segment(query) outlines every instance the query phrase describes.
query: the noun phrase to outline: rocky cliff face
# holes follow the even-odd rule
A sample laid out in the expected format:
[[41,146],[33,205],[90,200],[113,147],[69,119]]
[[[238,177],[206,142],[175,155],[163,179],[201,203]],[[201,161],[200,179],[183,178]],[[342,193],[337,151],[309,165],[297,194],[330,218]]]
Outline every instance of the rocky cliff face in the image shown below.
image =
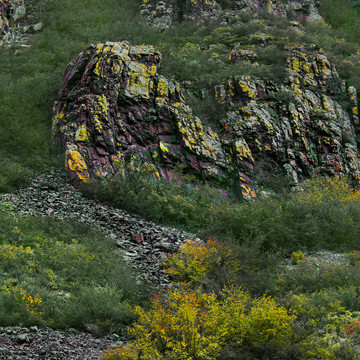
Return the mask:
[[12,25],[20,18],[25,15],[26,11],[25,4],[23,0],[0,0],[0,44],[2,44],[8,35]]
[[[176,82],[167,79],[159,73],[162,55],[152,46],[134,46],[126,42],[93,44],[66,67],[64,80],[55,109],[53,128],[56,142],[66,154],[66,166],[74,183],[96,179],[110,178],[116,174],[123,174],[127,171],[149,171],[160,177],[171,179],[173,170],[178,164],[199,178],[219,187],[229,189],[246,199],[256,197],[259,192],[258,182],[260,173],[285,177],[295,186],[305,179],[315,175],[348,175],[357,184],[360,179],[360,164],[357,139],[360,131],[356,89],[342,80],[322,49],[315,45],[290,44],[286,47],[285,76],[280,83],[248,76],[233,76],[214,88],[214,102],[227,105],[218,132],[202,123],[201,119],[194,115],[186,100],[186,94]],[[155,6],[157,10],[151,14],[155,25],[158,12],[169,15],[169,25],[178,18],[202,22],[205,16],[219,16],[225,13],[215,1],[195,1],[145,2],[141,10]],[[276,13],[278,8],[288,10],[289,6],[310,17],[314,3],[283,3],[247,2],[246,8],[265,8]],[[257,53],[248,47],[242,48],[241,44],[234,44],[229,57],[230,62],[244,62],[257,66]],[[244,2],[230,2],[230,11],[244,10]],[[269,38],[259,39],[261,47],[268,47]]]
[[228,18],[234,16],[239,13],[259,11],[265,11],[269,13],[284,16],[295,17],[299,20],[303,19],[309,21],[316,20],[320,18],[317,8],[318,2],[314,0],[302,0],[296,1],[290,0],[286,1],[278,0],[242,0],[238,1],[224,0],[164,0],[143,0],[140,12],[141,16],[145,18],[147,22],[161,28],[166,28],[177,22],[187,21],[200,22],[215,20],[226,23]]
[[[305,48],[290,48],[287,63],[288,78],[281,87],[268,82],[249,78],[232,79],[216,87],[216,96],[220,102],[228,102],[230,106],[227,119],[223,124],[230,139],[235,143],[238,156],[241,160],[238,165],[247,176],[249,184],[254,184],[256,164],[262,167],[270,174],[281,174],[288,177],[296,184],[300,181],[315,175],[326,175],[330,176],[347,174],[356,181],[360,181],[360,168],[359,155],[356,142],[356,135],[359,131],[359,126],[356,89],[352,87],[347,88],[344,82],[340,79],[335,67],[331,65],[323,51],[319,49],[312,55],[308,55]],[[351,103],[351,111],[347,112],[335,99],[341,94]]]

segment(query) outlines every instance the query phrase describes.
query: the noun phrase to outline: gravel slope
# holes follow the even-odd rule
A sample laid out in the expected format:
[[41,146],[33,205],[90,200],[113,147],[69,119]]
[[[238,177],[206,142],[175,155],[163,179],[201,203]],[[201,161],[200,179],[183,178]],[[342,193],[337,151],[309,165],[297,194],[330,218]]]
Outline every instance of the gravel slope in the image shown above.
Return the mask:
[[[121,210],[113,208],[85,198],[69,182],[68,177],[63,169],[53,169],[35,177],[28,186],[15,193],[0,195],[0,200],[22,215],[41,216],[51,216],[60,219],[74,219],[100,229],[117,245],[119,255],[135,268],[141,279],[157,287],[162,288],[168,286],[169,280],[166,274],[160,267],[160,263],[180,246],[186,239],[195,238],[195,235],[174,228],[161,226]],[[122,341],[126,341],[126,337],[119,338],[114,335],[98,339],[87,333],[79,332],[75,330],[55,331],[49,328],[40,329],[33,327],[29,329],[17,327],[0,328],[0,360],[22,359],[26,360],[35,359],[57,360],[64,359],[99,359],[99,355],[111,345],[115,345]]]

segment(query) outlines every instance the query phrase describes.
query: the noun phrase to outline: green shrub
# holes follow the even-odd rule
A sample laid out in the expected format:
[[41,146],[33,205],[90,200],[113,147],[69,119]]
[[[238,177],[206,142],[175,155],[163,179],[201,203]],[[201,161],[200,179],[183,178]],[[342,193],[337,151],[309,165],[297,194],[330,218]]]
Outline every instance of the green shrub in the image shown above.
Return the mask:
[[205,243],[201,243],[194,241],[190,241],[181,246],[177,252],[167,259],[163,266],[171,277],[173,281],[180,282],[194,288],[201,287],[206,290],[219,290],[223,288],[227,282],[232,282],[239,267],[239,262],[236,255],[229,246],[212,239],[210,239]]
[[291,261],[293,265],[295,265],[299,263],[299,261],[303,260],[305,257],[304,253],[300,250],[296,252],[293,252],[291,255]]
[[102,233],[90,229],[86,226],[72,222],[63,222],[52,219],[20,218],[16,215],[8,216],[0,212],[0,324],[3,326],[19,324],[28,325],[46,325],[54,327],[74,327],[91,331],[98,335],[111,331],[117,331],[135,319],[131,304],[142,303],[147,294],[144,286],[141,290],[130,270],[114,253],[114,248]]
[[335,28],[343,30],[346,35],[352,40],[358,41],[360,33],[359,27],[360,21],[358,17],[354,7],[350,1],[346,2],[339,0],[323,0],[319,9],[321,14],[326,20],[330,24]]
[[273,285],[276,278],[276,269],[280,260],[278,255],[260,251],[257,247],[255,243],[249,243],[239,246],[232,243],[223,243],[209,238],[206,243],[201,243],[194,241],[190,241],[184,244],[177,252],[167,259],[163,266],[171,277],[173,281],[188,285],[192,288],[196,288],[200,287],[205,291],[209,292],[214,291],[218,293],[227,285],[235,284],[246,287],[253,294],[260,295],[273,289]]
[[208,236],[215,236],[219,238],[226,236],[239,243],[244,243],[250,240],[261,244],[261,249],[267,249],[287,251],[296,251],[300,249],[316,250],[322,249],[353,250],[359,248],[356,240],[360,233],[359,219],[360,221],[359,192],[352,189],[348,180],[333,178],[327,180],[315,178],[304,183],[304,191],[299,193],[290,193],[284,196],[255,201],[248,204],[235,204],[226,212],[220,214],[204,232]]
[[203,183],[196,182],[194,177],[188,174],[182,173],[180,168],[172,172],[172,181],[162,179],[158,179],[156,175],[148,172],[144,166],[138,170],[140,171],[128,169],[126,176],[119,176],[104,184],[93,182],[87,184],[83,184],[80,188],[84,195],[94,197],[101,201],[126,210],[135,213],[145,216],[149,220],[186,227],[193,230],[205,226],[211,222],[215,216],[226,210],[230,203],[225,193],[220,190]]
[[265,296],[251,300],[251,305],[249,306],[250,299],[249,295],[238,289],[226,289],[222,295],[225,299],[223,304],[223,308],[226,315],[226,323],[229,330],[229,340],[234,342],[241,346],[248,347],[256,347],[266,344],[271,348],[275,345],[280,347],[291,341],[292,330],[291,326],[297,316],[289,314],[286,309],[277,305],[275,301],[270,298]]

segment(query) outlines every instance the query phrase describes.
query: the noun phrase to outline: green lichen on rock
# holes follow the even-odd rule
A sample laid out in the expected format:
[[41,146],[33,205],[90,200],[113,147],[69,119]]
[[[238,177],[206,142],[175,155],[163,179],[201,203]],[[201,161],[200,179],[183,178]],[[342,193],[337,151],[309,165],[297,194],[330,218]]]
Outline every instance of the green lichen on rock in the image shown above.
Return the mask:
[[[241,140],[248,147],[247,158],[251,165],[258,163],[266,163],[269,174],[280,171],[295,184],[313,175],[348,175],[357,182],[360,180],[360,169],[359,154],[356,146],[357,120],[356,90],[351,86],[348,91],[354,108],[350,114],[333,98],[340,94],[347,96],[345,83],[341,80],[334,66],[329,61],[321,48],[311,58],[302,47],[289,49],[288,66],[288,80],[281,86],[277,86],[272,83],[247,77],[229,80],[216,88],[216,96],[221,103],[227,102],[231,105],[227,120],[223,124],[229,136],[236,141]],[[248,170],[248,176],[257,178],[255,173]],[[284,93],[288,94],[286,100]]]

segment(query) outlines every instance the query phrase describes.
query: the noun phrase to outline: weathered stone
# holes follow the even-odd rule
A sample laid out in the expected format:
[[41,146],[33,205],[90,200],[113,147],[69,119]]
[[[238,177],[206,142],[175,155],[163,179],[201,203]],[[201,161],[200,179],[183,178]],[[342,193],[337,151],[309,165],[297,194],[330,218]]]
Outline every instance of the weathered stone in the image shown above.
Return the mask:
[[[356,129],[353,124],[358,124],[356,94],[356,90],[352,87],[348,89],[353,106],[352,114],[348,114],[334,98],[339,94],[346,95],[346,88],[335,69],[330,63],[321,48],[317,54],[310,56],[298,48],[290,49],[288,61],[288,83],[281,87],[274,86],[274,84],[246,77],[230,80],[216,88],[216,96],[220,102],[227,102],[231,105],[227,120],[223,125],[228,135],[233,141],[247,144],[247,161],[254,165],[265,163],[269,174],[278,173],[288,176],[295,183],[316,174],[333,176],[347,174],[358,183],[360,179],[360,170],[359,155],[356,145]],[[246,174],[252,179],[257,174],[248,170]]]
[[299,19],[303,20],[312,21],[322,19],[317,9],[318,1],[310,0],[303,0],[295,1],[291,0],[287,1],[275,0],[263,0],[257,1],[252,0],[248,1],[242,1],[249,7],[253,10],[264,10],[272,14],[278,15],[285,16],[290,12],[295,13]]
[[143,0],[140,10],[140,15],[145,18],[148,23],[161,28],[168,28],[173,22],[192,21],[200,22],[205,20],[214,19],[220,13],[221,7],[213,0],[167,0],[163,1],[155,0]]
[[249,50],[245,49],[242,49],[240,44],[236,44],[230,54],[229,59],[229,60],[234,62],[241,61],[245,61],[256,62],[256,61],[258,57],[256,52],[254,51]]
[[[220,102],[229,104],[230,109],[223,124],[225,135],[222,139],[194,115],[186,103],[178,85],[157,74],[162,55],[150,46],[130,46],[127,42],[99,44],[90,47],[68,66],[55,110],[53,126],[55,137],[66,152],[66,166],[74,182],[108,178],[129,169],[147,169],[164,178],[170,179],[172,169],[178,164],[199,177],[215,185],[240,189],[243,197],[248,198],[256,196],[257,187],[256,178],[259,164],[266,164],[266,171],[287,176],[295,184],[313,175],[319,174],[332,176],[346,174],[356,181],[360,181],[360,166],[356,140],[357,113],[356,90],[352,87],[346,90],[345,86],[321,49],[311,57],[301,48],[289,49],[288,66],[288,81],[281,86],[276,86],[271,82],[244,77],[231,79],[216,87],[216,99]],[[349,94],[354,107],[349,115],[335,99],[338,94],[345,96]]]
[[242,12],[246,10],[254,13],[260,10],[266,11],[275,15],[286,16],[290,13],[297,15],[300,20],[312,21],[321,19],[316,7],[318,2],[315,0],[302,0],[296,1],[290,0],[286,1],[280,0],[248,0],[234,1],[230,7],[222,10],[218,2],[214,0],[143,0],[140,10],[140,14],[148,23],[161,28],[166,28],[170,26],[175,22],[187,21],[200,22],[207,20],[215,19],[223,21],[227,18],[235,15],[238,11]]
[[0,0],[0,44],[2,44],[8,35],[11,27],[15,22],[26,14],[26,8],[24,0]]
[[75,181],[86,181],[91,178],[106,178],[125,171],[125,167],[151,169],[160,176],[170,178],[170,171],[179,163],[201,178],[216,184],[231,183],[233,167],[230,157],[218,135],[209,128],[202,125],[201,121],[193,115],[191,109],[185,102],[178,85],[158,74],[158,68],[162,55],[150,46],[130,46],[127,42],[101,44],[91,46],[66,68],[65,80],[59,95],[59,101],[56,106],[53,126],[55,137],[66,154],[66,165],[71,177]]

